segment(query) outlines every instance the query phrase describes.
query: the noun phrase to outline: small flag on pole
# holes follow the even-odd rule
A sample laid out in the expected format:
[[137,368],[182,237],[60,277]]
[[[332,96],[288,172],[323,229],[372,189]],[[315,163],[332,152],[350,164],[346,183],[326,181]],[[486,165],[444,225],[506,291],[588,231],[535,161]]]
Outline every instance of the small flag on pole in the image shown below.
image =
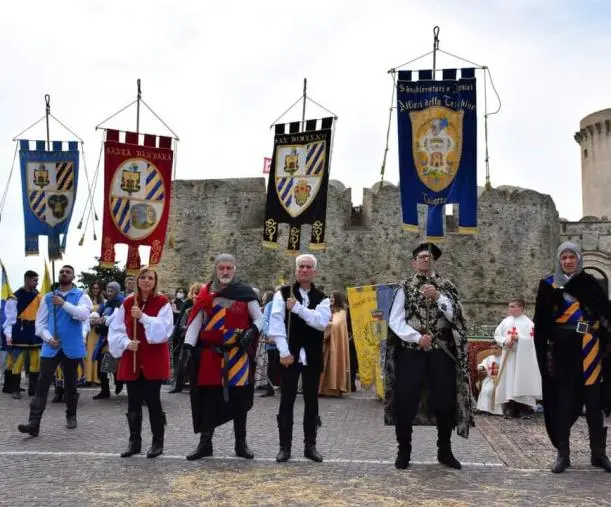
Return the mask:
[[263,174],[269,174],[271,170],[271,168],[272,158],[264,157],[263,172]]

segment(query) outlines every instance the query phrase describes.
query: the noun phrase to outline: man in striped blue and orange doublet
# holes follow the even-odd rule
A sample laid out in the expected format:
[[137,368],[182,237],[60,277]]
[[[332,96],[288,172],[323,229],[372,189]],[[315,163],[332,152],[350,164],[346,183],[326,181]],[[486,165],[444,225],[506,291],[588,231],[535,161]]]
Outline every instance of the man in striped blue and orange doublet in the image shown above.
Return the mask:
[[263,324],[263,318],[255,292],[249,285],[235,281],[236,263],[235,258],[228,254],[221,254],[215,258],[215,275],[213,281],[202,286],[190,314],[181,359],[183,367],[190,377],[191,393],[191,404],[194,432],[200,434],[200,441],[195,451],[187,456],[190,461],[213,455],[212,437],[216,427],[233,419],[236,456],[252,460],[254,456],[246,444],[246,427],[247,413],[253,403],[253,381],[255,362],[256,341]]
[[606,454],[606,430],[603,426],[604,413],[611,411],[611,400],[604,382],[611,382],[611,371],[608,352],[611,305],[607,296],[594,277],[583,271],[583,259],[581,251],[577,245],[567,242],[560,245],[557,254],[557,268],[554,274],[540,281],[534,317],[535,345],[539,367],[542,376],[543,400],[546,428],[551,441],[558,453],[551,472],[560,473],[570,466],[570,430],[585,405],[591,452],[591,464],[611,472],[611,463]]

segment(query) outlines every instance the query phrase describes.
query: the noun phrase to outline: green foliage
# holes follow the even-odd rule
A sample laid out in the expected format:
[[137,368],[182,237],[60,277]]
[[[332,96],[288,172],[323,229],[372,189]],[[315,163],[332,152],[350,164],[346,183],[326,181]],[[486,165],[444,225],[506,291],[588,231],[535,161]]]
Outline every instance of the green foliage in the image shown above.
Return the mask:
[[[90,268],[90,271],[82,271],[78,277],[79,286],[89,289],[94,282],[101,280],[104,284],[105,287],[109,282],[114,281],[118,282],[123,289],[126,275],[125,269],[119,269],[117,261],[112,268],[104,268],[100,266],[99,263]],[[94,258],[99,262],[99,257]]]

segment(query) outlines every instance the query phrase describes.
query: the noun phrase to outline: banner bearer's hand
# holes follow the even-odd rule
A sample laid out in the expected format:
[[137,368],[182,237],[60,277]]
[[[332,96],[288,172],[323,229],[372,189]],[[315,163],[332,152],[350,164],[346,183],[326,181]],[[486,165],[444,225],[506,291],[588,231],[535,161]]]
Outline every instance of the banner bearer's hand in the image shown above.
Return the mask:
[[136,306],[132,306],[131,311],[131,313],[132,317],[137,319],[138,320],[142,317],[143,313],[141,309]]
[[56,348],[59,346],[59,341],[53,338],[48,342],[51,347]]
[[131,340],[128,342],[127,349],[134,352],[135,352],[138,350],[139,342],[136,340]]
[[432,344],[432,336],[428,334],[423,334],[425,335],[422,335],[418,343],[421,349],[428,350],[431,348]]
[[293,308],[297,302],[298,301],[294,298],[288,298],[286,302],[286,306],[289,311],[292,311]]
[[63,306],[64,302],[65,302],[64,298],[58,295],[54,295],[52,298],[52,304],[59,307]]
[[283,366],[287,367],[291,366],[294,362],[294,356],[293,356],[289,354],[289,355],[283,358],[280,358],[280,362]]

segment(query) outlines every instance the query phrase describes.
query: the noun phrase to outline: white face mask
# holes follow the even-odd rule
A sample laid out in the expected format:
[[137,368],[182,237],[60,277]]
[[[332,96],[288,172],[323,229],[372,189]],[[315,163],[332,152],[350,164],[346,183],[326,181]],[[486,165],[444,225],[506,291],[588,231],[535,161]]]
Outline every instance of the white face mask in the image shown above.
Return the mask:
[[176,298],[181,299],[185,298],[184,297],[184,293],[182,292],[177,292],[176,294]]

